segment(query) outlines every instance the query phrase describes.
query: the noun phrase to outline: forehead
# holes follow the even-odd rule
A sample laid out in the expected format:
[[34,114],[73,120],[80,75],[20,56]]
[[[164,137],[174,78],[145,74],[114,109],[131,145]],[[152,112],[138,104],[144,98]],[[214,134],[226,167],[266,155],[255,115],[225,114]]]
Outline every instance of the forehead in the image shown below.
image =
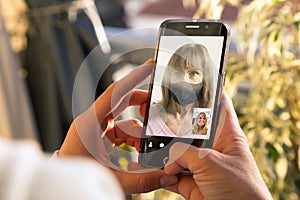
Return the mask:
[[170,67],[174,69],[180,70],[193,69],[201,69],[203,64],[203,60],[199,57],[201,56],[194,56],[193,58],[182,55],[175,55],[170,61],[168,65]]
[[171,65],[169,65],[170,70],[173,71],[178,71],[182,72],[191,70],[195,70],[200,71],[200,67],[196,65],[194,65],[188,62],[177,62],[179,63],[174,63]]

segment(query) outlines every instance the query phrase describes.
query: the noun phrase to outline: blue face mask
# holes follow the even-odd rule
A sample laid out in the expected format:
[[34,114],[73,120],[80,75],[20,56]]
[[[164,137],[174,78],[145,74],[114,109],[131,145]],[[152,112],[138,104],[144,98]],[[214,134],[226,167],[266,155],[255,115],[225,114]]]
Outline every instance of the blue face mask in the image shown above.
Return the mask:
[[197,102],[198,96],[199,95],[201,91],[203,86],[203,82],[202,82],[198,84],[192,84],[185,82],[178,82],[176,83],[170,84],[169,88],[168,89],[171,95],[175,102],[182,106],[185,106],[192,103]]

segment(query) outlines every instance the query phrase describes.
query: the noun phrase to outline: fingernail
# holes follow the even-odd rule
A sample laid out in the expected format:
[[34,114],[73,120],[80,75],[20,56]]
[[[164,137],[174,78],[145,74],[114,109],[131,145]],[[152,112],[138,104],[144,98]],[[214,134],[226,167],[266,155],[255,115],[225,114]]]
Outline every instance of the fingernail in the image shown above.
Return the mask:
[[149,59],[144,63],[153,63],[153,59]]
[[178,180],[177,176],[173,175],[170,176],[164,175],[160,178],[160,183],[161,187],[164,187],[172,185],[178,182]]

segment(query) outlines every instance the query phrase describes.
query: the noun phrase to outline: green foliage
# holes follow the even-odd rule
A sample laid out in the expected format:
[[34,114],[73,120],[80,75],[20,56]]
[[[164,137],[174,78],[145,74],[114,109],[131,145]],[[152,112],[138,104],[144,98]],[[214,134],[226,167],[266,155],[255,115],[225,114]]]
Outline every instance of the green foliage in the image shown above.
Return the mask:
[[[272,194],[274,199],[298,199],[300,188],[300,175],[299,171],[300,163],[300,91],[300,27],[299,23],[300,19],[300,4],[299,0],[292,0],[288,1],[278,0],[254,0],[249,3],[244,5],[237,1],[227,0],[217,0],[210,4],[206,0],[202,0],[200,4],[196,17],[211,17],[220,18],[222,13],[219,9],[229,4],[238,8],[239,12],[237,20],[233,27],[236,29],[236,41],[239,52],[231,52],[228,61],[226,83],[225,90],[233,97],[241,125],[247,135],[250,146],[264,179]],[[217,13],[215,13],[212,6],[218,6]]]

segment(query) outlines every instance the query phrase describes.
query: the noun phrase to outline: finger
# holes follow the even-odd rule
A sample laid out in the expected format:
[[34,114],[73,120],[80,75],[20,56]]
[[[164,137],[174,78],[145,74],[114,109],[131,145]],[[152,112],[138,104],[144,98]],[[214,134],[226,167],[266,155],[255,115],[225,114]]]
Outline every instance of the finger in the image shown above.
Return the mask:
[[147,108],[147,103],[143,103],[145,104],[140,105],[140,107],[139,111],[141,116],[144,117],[145,117],[145,115]]
[[[180,187],[182,187],[182,185],[186,185],[186,183],[188,187],[194,185],[195,183],[195,181],[194,181],[192,176],[186,176],[178,175],[179,178],[178,183],[175,184],[170,186],[165,187],[165,189],[166,189],[173,192],[183,195],[184,197],[188,196],[186,195],[181,194],[182,190]],[[187,199],[189,198],[184,198]],[[184,193],[186,193],[185,191]],[[189,192],[189,189],[188,190]]]
[[161,170],[160,168],[149,168],[143,167],[140,163],[136,162],[130,162],[127,166],[127,170],[132,172],[141,173],[146,173],[154,171]]
[[98,116],[100,117],[99,121],[102,121],[101,117],[104,119],[111,110],[115,110],[115,108],[119,106],[120,103],[129,91],[130,91],[150,75],[153,69],[153,61],[149,60],[139,67],[135,69],[129,74],[122,79],[110,85],[102,95],[97,99],[95,103],[95,107],[97,115]]
[[170,186],[165,187],[165,189],[175,193],[180,194],[178,190],[178,183],[177,183],[175,184],[174,184]]
[[114,128],[114,121],[119,115],[123,110],[129,106],[132,106],[144,104],[147,100],[148,96],[148,92],[143,90],[131,90],[121,102],[119,106],[115,108],[116,110],[106,113],[105,118],[103,115],[99,114],[97,117],[99,122],[101,122],[100,126],[102,131],[102,136],[104,136],[108,130]]
[[128,75],[124,78],[116,82],[116,88],[114,91],[114,97],[117,99],[119,99],[123,97],[126,93],[134,88],[140,83],[144,80],[150,75],[153,70],[153,62],[152,60],[148,60],[142,65],[134,70]]
[[148,192],[159,188],[168,186],[177,183],[178,180],[176,176],[166,176],[162,170],[157,170],[152,172],[144,173],[130,173],[118,171],[114,171],[119,180],[127,195],[128,194],[133,194],[137,193]]
[[178,183],[175,184],[167,187],[165,187],[165,189],[182,195],[185,199],[190,200],[196,199],[199,200],[203,199],[203,196],[198,186],[192,176],[180,176],[179,179]]
[[176,174],[180,173],[185,169],[189,169],[193,174],[195,171],[197,166],[201,163],[199,155],[199,149],[191,145],[186,144],[182,143],[175,143],[170,149],[169,157],[170,157],[169,161],[165,167],[165,170],[166,174]]
[[114,124],[114,128],[107,131],[106,133],[106,137],[114,144],[118,146],[124,143],[134,147],[139,147],[140,143],[140,140],[142,132],[142,124],[139,120],[135,119],[130,119],[128,120],[124,120],[116,121]]
[[239,124],[238,119],[231,100],[228,95],[226,95],[225,92],[222,95],[221,103],[223,112],[225,115],[224,123],[220,132],[220,135],[217,140],[213,148],[220,152],[232,154],[233,156],[232,150],[236,150],[237,151],[236,147],[243,146],[248,146],[246,137]]
[[224,92],[222,94],[221,102],[223,103],[225,110],[228,115],[228,119],[229,117],[230,119],[229,121],[235,124],[239,124],[237,115],[236,114],[232,101],[228,95]]
[[134,171],[146,169],[139,163],[137,162],[130,162],[127,167],[128,170],[130,171]]
[[192,176],[182,176],[178,184],[178,190],[181,195],[186,199],[191,200],[198,200],[203,198],[203,195],[202,195],[198,186]]
[[233,104],[229,96],[224,92],[222,94],[221,102],[224,108],[226,114],[225,117],[226,118],[225,121],[222,131],[228,132],[228,130],[233,130],[235,131],[231,131],[231,134],[237,134],[242,136],[245,137],[245,136],[241,130],[241,127],[240,127],[237,115],[233,106]]
[[111,117],[116,118],[118,117],[120,113],[121,113],[129,106],[140,106],[147,103],[148,97],[148,91],[144,90],[134,89],[127,94],[120,103],[118,107],[111,111]]
[[222,133],[222,131],[226,128],[223,126],[229,126],[230,120],[234,118],[234,122],[238,122],[236,121],[238,120],[231,116],[236,116],[235,111],[232,111],[233,108],[231,100],[229,98],[223,90],[221,97],[220,102],[220,112],[219,117],[218,124],[214,140],[214,146],[216,146],[221,139]]

